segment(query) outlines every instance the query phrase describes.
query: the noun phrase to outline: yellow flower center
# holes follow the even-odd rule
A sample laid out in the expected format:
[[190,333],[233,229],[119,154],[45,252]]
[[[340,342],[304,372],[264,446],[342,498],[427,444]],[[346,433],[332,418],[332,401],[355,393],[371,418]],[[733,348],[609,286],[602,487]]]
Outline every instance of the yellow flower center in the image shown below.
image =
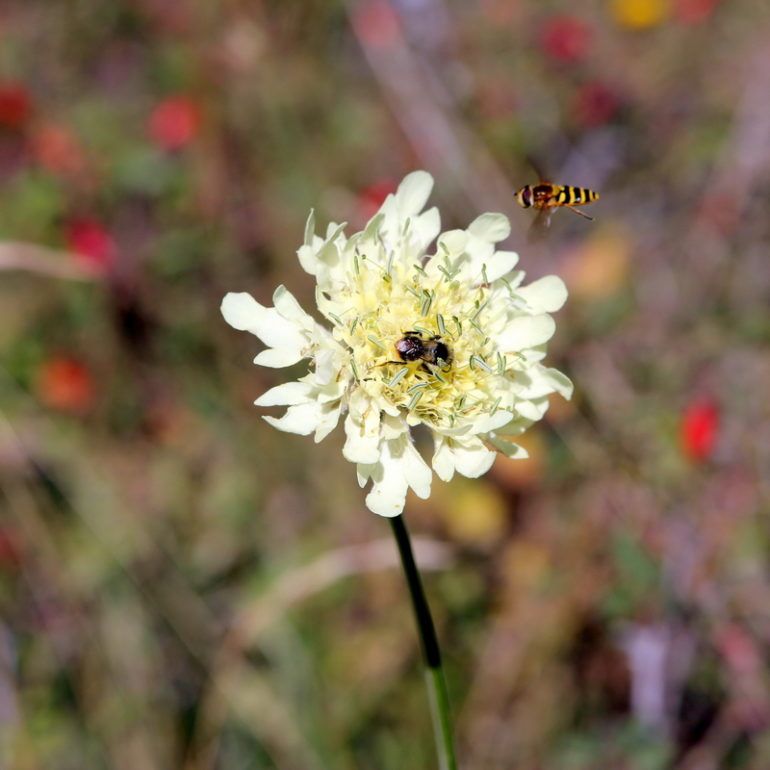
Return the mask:
[[[500,405],[500,399],[494,396],[494,379],[504,375],[509,363],[496,349],[483,326],[489,291],[483,284],[472,289],[447,274],[429,278],[419,265],[409,268],[394,266],[389,274],[374,268],[360,269],[357,274],[357,285],[350,287],[342,296],[350,303],[342,317],[335,319],[335,337],[349,348],[352,375],[370,396],[383,398],[426,424],[447,428],[462,424],[464,418],[471,418],[483,412],[493,413]],[[404,361],[395,345],[408,334],[415,334],[426,347],[424,356],[413,361]],[[431,353],[430,342],[441,342],[449,349],[450,361],[435,360]]]

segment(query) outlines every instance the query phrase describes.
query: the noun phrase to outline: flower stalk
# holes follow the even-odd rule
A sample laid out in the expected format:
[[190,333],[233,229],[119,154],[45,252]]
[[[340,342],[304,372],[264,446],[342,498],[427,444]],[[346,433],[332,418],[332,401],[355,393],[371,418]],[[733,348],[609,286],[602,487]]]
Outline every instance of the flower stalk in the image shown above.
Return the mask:
[[413,554],[409,535],[403,515],[389,518],[399,551],[406,581],[409,589],[425,665],[426,684],[431,707],[431,714],[440,770],[456,770],[457,766],[454,750],[454,743],[447,688],[437,636],[419,572]]

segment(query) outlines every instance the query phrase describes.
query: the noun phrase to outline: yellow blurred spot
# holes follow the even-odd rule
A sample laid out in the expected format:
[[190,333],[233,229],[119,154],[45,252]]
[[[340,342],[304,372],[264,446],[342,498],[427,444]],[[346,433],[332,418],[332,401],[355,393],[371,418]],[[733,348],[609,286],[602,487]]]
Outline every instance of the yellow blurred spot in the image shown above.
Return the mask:
[[623,26],[635,29],[644,29],[658,25],[668,18],[670,10],[669,0],[612,0],[611,7],[612,13],[616,21]]
[[511,439],[528,451],[529,457],[525,459],[511,459],[500,454],[490,472],[498,483],[512,491],[518,491],[536,486],[542,478],[545,463],[546,449],[544,440],[540,432],[535,429],[531,429],[523,435]]
[[550,566],[550,555],[540,544],[523,540],[515,540],[507,547],[502,557],[503,574],[506,584],[512,588],[525,591],[531,590],[539,585],[547,574]]
[[576,250],[565,263],[564,276],[572,298],[586,300],[603,299],[616,293],[624,284],[627,279],[630,261],[630,241],[625,231],[600,231]]
[[501,535],[506,525],[506,507],[504,499],[496,489],[487,483],[475,479],[471,480],[456,477],[447,488],[441,504],[447,528],[453,539],[464,543],[481,544],[492,542]]

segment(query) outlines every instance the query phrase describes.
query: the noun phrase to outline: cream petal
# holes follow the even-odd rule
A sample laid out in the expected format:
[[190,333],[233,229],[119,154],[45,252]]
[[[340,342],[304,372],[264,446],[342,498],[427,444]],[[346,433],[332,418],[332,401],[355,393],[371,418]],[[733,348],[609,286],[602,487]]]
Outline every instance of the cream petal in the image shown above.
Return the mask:
[[290,366],[297,363],[306,357],[300,351],[289,349],[278,349],[270,348],[256,355],[253,362],[258,365],[273,368],[282,368]]
[[377,212],[367,223],[361,236],[362,240],[375,239],[385,219],[385,214]]
[[486,448],[480,440],[476,440],[467,444],[455,446],[453,451],[456,470],[463,475],[469,478],[476,478],[487,472],[493,464],[496,456],[494,452]]
[[458,440],[443,436],[436,436],[434,455],[432,459],[432,465],[438,476],[445,481],[450,481],[456,471],[469,478],[474,478],[485,474],[494,462],[495,453],[487,449],[481,440],[474,436],[462,440]]
[[385,442],[379,461],[372,476],[373,486],[366,498],[366,505],[373,513],[390,518],[403,512],[408,484],[400,460],[391,456],[388,445],[391,442]]
[[367,508],[374,513],[385,517],[392,518],[402,513],[404,508],[407,489],[406,483],[402,481],[398,484],[387,477],[381,482],[375,482],[371,490],[367,495],[365,500]]
[[304,245],[312,246],[315,238],[315,220],[314,209],[311,209],[305,224],[304,237]]
[[315,223],[314,210],[311,210],[305,224],[304,243],[297,251],[298,260],[305,271],[312,275],[316,274],[318,264],[317,253],[324,241],[315,235]]
[[368,482],[375,474],[379,466],[377,463],[368,463],[366,464],[357,464],[356,469],[357,477],[357,481],[360,488],[365,487]]
[[369,464],[376,463],[380,456],[380,411],[366,399],[354,394],[349,405],[349,411],[344,424],[346,440],[343,450],[343,455],[348,461],[363,464]]
[[425,171],[419,170],[407,175],[400,184],[395,194],[395,199],[398,213],[402,219],[417,214],[422,211],[431,193],[434,182],[432,176]]
[[410,486],[420,498],[426,499],[430,493],[431,471],[412,444],[409,434],[405,433],[395,439],[382,441],[379,462],[370,473],[374,485],[366,499],[367,508],[382,516],[396,516],[403,510],[407,490]]
[[570,380],[563,374],[557,370],[545,367],[540,364],[534,364],[517,375],[515,389],[517,396],[523,399],[535,399],[544,397],[551,393],[556,392],[569,400],[572,394],[573,386]]
[[294,323],[284,318],[273,308],[266,308],[256,301],[249,293],[227,293],[222,302],[221,311],[227,323],[239,330],[248,331],[257,336],[269,347],[301,348],[306,342],[301,329]]
[[296,255],[301,266],[308,274],[315,275],[317,272],[319,263],[316,255],[316,251],[312,246],[306,245],[302,245],[297,250]]
[[293,433],[301,435],[308,435],[314,432],[322,417],[320,406],[315,401],[294,406],[291,406],[282,418],[275,418],[268,416],[263,416],[264,420],[274,427],[285,432]]
[[500,428],[492,435],[497,436],[501,435],[508,436],[518,436],[522,434],[532,425],[534,421],[518,415],[515,419]]
[[496,436],[493,435],[488,437],[488,440],[503,454],[511,459],[525,459],[529,457],[528,451],[519,445]]
[[545,398],[537,401],[530,401],[526,400],[517,402],[516,409],[521,416],[534,422],[540,420],[544,415],[548,408],[548,400]]
[[276,310],[268,308],[265,321],[258,330],[258,336],[267,347],[293,349],[299,352],[308,345],[308,334],[302,327],[282,317]]
[[402,440],[405,444],[403,452],[402,465],[407,482],[410,488],[414,491],[416,495],[422,499],[427,499],[430,495],[432,476],[432,472],[412,443],[408,433]]
[[460,274],[461,279],[471,282],[477,281],[483,279],[485,268],[493,262],[494,247],[491,243],[473,235],[469,235],[465,249],[467,255],[467,259]]
[[417,242],[416,245],[419,250],[424,250],[434,239],[438,235],[441,225],[439,212],[437,208],[433,207],[419,216],[412,219],[410,230]]
[[567,298],[567,289],[563,281],[558,276],[550,275],[537,280],[526,286],[518,288],[517,293],[524,298],[528,305],[537,313],[558,311],[564,304]]
[[486,267],[487,280],[491,283],[508,274],[518,262],[519,256],[516,252],[510,251],[501,251],[495,252],[490,262]]
[[513,417],[512,413],[507,411],[499,410],[491,415],[484,415],[473,423],[473,432],[479,434],[487,433],[497,429],[509,423]]
[[438,434],[434,434],[434,454],[431,461],[433,469],[442,481],[449,482],[453,478],[455,471],[455,466],[453,454],[450,444],[450,439],[444,437]]
[[247,292],[230,292],[223,299],[221,305],[221,312],[226,322],[237,330],[248,331],[259,336],[258,330],[264,322],[267,309],[259,303]]
[[554,391],[558,393],[565,399],[570,400],[573,394],[574,386],[571,380],[561,372],[553,368],[544,367],[537,364],[537,369],[547,380],[551,385]]
[[496,243],[505,239],[510,235],[510,224],[508,218],[499,213],[485,213],[476,218],[467,229],[473,235],[491,243]]
[[555,323],[550,315],[544,314],[530,316],[520,316],[510,321],[505,328],[497,337],[498,348],[505,353],[518,351],[539,345],[550,339],[555,331]]
[[340,370],[340,364],[336,350],[327,348],[317,352],[314,358],[315,364],[315,370],[317,379],[320,384],[329,384],[335,380]]
[[321,417],[315,430],[314,439],[315,443],[319,443],[335,429],[338,423],[341,412],[341,403],[337,402],[335,405],[322,405],[321,410]]
[[258,406],[267,407],[279,405],[291,406],[306,402],[310,398],[311,386],[305,382],[289,382],[274,387],[262,394],[254,403]]
[[469,237],[466,231],[457,229],[457,230],[446,231],[439,236],[438,243],[437,257],[441,257],[445,254],[452,258],[459,257],[465,250]]
[[276,289],[273,295],[273,300],[276,311],[285,319],[294,323],[306,329],[312,329],[315,324],[314,319],[307,313],[302,308],[296,299],[285,286],[279,285]]
[[369,464],[376,463],[380,456],[379,441],[379,437],[370,437],[360,432],[348,415],[345,421],[346,442],[343,447],[343,455],[347,461],[363,464]]

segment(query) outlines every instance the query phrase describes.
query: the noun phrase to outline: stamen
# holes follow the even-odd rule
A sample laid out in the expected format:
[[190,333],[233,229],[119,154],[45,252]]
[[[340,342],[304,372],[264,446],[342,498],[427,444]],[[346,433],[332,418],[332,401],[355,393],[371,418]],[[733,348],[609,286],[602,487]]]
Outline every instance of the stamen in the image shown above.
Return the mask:
[[392,389],[397,384],[407,375],[408,371],[408,367],[404,366],[391,378],[391,380],[385,384]]
[[479,367],[488,372],[491,373],[493,372],[492,368],[479,356],[474,354],[470,356],[469,364],[473,370],[474,366],[474,363]]
[[420,390],[420,391],[415,392],[407,405],[407,410],[413,410],[422,397],[424,391]]
[[425,297],[422,304],[421,311],[421,316],[426,316],[428,313],[433,302],[434,297],[434,293],[427,290],[423,290]]

